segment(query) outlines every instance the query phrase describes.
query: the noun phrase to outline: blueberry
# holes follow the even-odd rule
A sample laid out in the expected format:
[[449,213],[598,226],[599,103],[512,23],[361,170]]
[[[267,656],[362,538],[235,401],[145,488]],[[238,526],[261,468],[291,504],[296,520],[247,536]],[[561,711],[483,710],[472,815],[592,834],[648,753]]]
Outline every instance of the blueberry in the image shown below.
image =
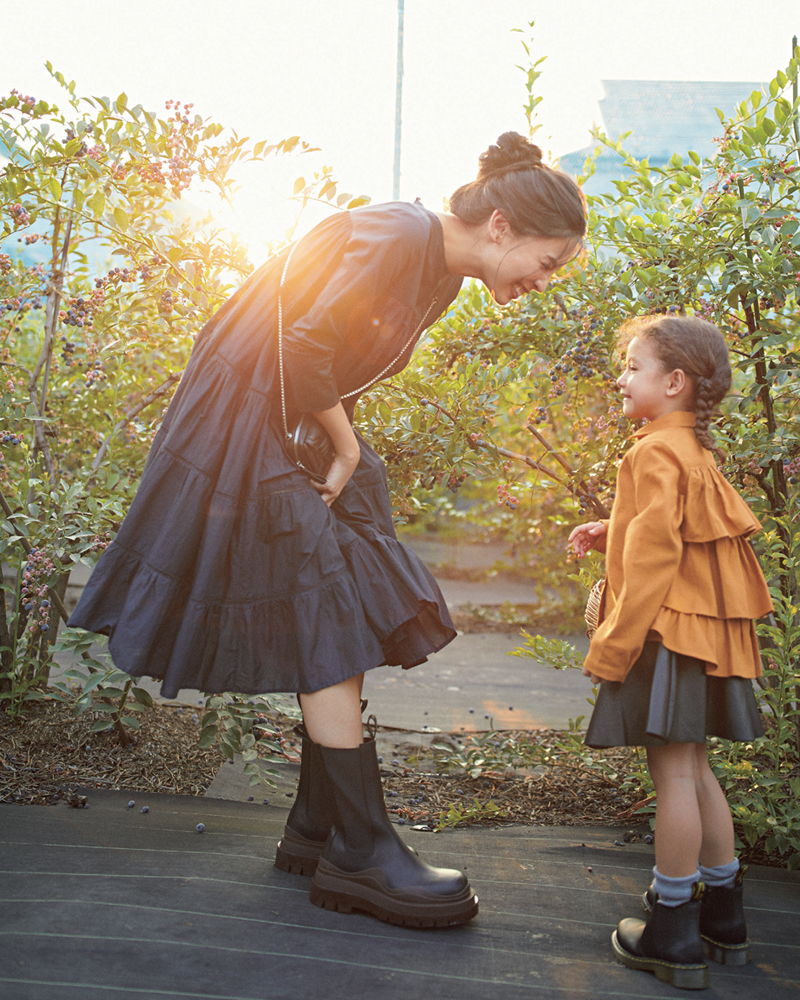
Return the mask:
[[401,763],[400,762],[399,759],[395,758],[392,761],[392,765],[397,766]]
[[397,821],[398,825],[405,825],[405,819],[401,817]]
[[263,800],[263,804],[265,805],[269,804],[269,800],[270,799],[266,798]]
[[654,843],[654,839],[652,835],[648,834],[644,836],[644,840],[646,844],[652,844]]
[[251,802],[254,801],[254,797],[253,795],[249,795],[247,801]]
[[470,714],[474,714],[475,711],[474,708],[470,708],[469,711]]
[[141,812],[144,813],[148,813],[149,811],[149,807],[146,805],[141,808]]
[[135,800],[130,800],[127,805],[128,808],[133,808],[135,805]]
[[380,764],[384,763],[383,762],[383,758],[382,756],[378,756],[377,761]]
[[201,822],[196,825],[196,831],[199,833],[203,833],[205,829],[205,825]]

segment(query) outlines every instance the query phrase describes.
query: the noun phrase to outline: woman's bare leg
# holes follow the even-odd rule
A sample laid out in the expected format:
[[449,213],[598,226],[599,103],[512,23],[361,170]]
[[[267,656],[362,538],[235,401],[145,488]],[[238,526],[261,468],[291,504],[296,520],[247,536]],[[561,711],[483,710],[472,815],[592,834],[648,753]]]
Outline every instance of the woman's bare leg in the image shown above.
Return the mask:
[[308,694],[300,694],[299,698],[306,729],[312,741],[320,745],[332,748],[352,748],[360,746],[363,741],[360,700],[363,683],[363,673],[336,685]]

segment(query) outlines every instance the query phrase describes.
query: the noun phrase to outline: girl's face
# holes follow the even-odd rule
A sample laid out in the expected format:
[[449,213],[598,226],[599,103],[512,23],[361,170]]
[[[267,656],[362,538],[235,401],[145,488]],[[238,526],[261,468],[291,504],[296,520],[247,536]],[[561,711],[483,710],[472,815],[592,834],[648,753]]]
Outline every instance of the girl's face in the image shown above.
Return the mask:
[[675,392],[670,388],[674,386],[674,373],[667,371],[657,354],[653,341],[649,338],[633,337],[627,348],[625,368],[616,382],[622,393],[624,414],[629,420],[642,419],[653,420],[677,409]]

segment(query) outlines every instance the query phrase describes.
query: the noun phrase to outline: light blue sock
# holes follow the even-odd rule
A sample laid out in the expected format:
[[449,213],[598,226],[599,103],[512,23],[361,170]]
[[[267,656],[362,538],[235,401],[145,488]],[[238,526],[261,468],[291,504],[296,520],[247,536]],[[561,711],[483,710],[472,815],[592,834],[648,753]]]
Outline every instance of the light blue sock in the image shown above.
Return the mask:
[[669,907],[676,907],[690,900],[692,896],[692,886],[701,879],[699,870],[691,875],[680,877],[670,877],[662,875],[655,866],[653,870],[654,878],[653,886],[658,896],[659,903]]
[[699,866],[700,877],[704,884],[709,887],[732,887],[740,867],[738,859],[734,858],[732,862],[725,864],[716,866],[709,868],[702,865]]

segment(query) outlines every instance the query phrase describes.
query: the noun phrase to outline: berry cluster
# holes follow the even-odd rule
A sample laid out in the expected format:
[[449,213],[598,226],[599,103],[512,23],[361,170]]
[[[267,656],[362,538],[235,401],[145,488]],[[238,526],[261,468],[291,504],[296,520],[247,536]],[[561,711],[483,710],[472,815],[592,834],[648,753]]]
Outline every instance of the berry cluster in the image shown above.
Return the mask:
[[499,508],[504,506],[513,511],[516,510],[519,504],[519,499],[517,496],[510,492],[507,485],[500,484],[497,488],[498,504]]
[[2,435],[2,439],[1,437],[0,440],[4,444],[8,444],[16,446],[22,443],[23,438],[19,435],[8,433]]
[[50,603],[47,598],[48,592],[48,581],[55,571],[55,566],[52,560],[37,548],[32,548],[29,554],[27,564],[22,576],[22,583],[21,594],[24,611],[30,616],[31,620],[28,627],[31,632],[39,632],[46,633],[49,629]]
[[791,485],[796,485],[800,476],[800,457],[796,457],[790,460],[784,460],[784,471],[787,477],[788,481]]
[[[77,160],[87,156],[89,152],[86,142],[82,141],[79,147],[72,154]],[[76,138],[75,132],[70,127],[66,131],[66,137],[67,141],[75,140]]]
[[100,362],[96,360],[87,371],[85,384],[86,388],[92,388],[98,381],[106,380],[107,376]]
[[[115,286],[122,284],[133,282],[137,279],[140,269],[136,267],[131,268],[118,266],[109,270],[107,276],[94,278],[96,290],[105,289],[110,285]],[[146,276],[149,277],[149,269]],[[145,267],[140,270],[144,271]]]
[[16,226],[27,225],[30,221],[30,215],[21,203],[15,203],[10,206],[8,211]]
[[12,268],[12,260],[9,254],[0,253],[0,276],[8,275]]
[[159,311],[166,314],[171,314],[174,307],[174,296],[172,291],[168,289],[161,295],[159,302]]
[[591,505],[591,501],[600,499],[600,494],[611,486],[610,480],[593,475],[579,485],[576,494],[580,510],[582,516],[589,512],[594,513],[593,509]]
[[35,97],[28,95],[24,95],[15,88],[12,88],[10,93],[12,97],[16,97],[18,104],[23,112],[30,113],[36,105],[37,101]]
[[60,336],[60,341],[62,345],[61,352],[61,359],[63,364],[69,368],[75,367],[77,363],[74,357],[75,348],[75,344],[64,336]]
[[449,490],[455,494],[460,488],[468,477],[467,478],[467,473],[460,471],[454,471],[449,474],[446,485]]
[[71,302],[66,312],[62,310],[59,314],[60,321],[66,325],[82,328],[86,326],[87,329],[91,329],[91,319],[87,317],[87,305],[86,300],[82,297],[78,297],[69,301]]
[[95,535],[88,551],[97,552],[102,552],[107,548],[110,543],[111,539],[110,533],[105,532],[100,534]]

